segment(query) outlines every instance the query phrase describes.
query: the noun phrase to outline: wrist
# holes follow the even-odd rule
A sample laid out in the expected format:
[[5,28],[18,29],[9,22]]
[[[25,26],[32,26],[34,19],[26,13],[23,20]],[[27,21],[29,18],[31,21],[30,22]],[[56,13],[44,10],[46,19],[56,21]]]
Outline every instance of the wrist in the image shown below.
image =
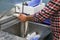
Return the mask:
[[27,16],[27,21],[32,21],[33,19],[33,17],[31,16]]

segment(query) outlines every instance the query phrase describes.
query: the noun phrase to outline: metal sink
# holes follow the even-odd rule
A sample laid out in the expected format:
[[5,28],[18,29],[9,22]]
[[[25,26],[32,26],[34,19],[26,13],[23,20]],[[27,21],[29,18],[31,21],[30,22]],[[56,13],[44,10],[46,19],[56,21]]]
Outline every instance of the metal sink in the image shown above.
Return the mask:
[[[28,22],[28,30],[27,33],[32,33],[32,32],[39,32],[40,35],[40,40],[43,40],[51,31],[50,31],[50,28],[49,28],[50,26],[39,23],[35,23],[35,22]],[[18,22],[19,20],[14,19],[13,22],[10,21],[10,22],[6,23],[4,25],[6,25],[6,26],[4,26],[4,27],[7,27],[7,25],[10,25],[11,27],[9,27],[3,30],[4,31],[14,34],[14,35],[17,35],[21,37],[22,34],[22,30],[21,30],[21,22]],[[3,24],[2,24],[2,27],[3,27]],[[14,21],[14,20],[16,20],[16,21]],[[18,24],[16,25],[16,24]],[[10,23],[11,22],[11,23]],[[14,22],[14,23],[13,23]],[[16,22],[16,23],[15,22]],[[18,22],[18,23],[17,22]],[[13,24],[13,25],[12,25]]]
[[40,36],[40,40],[43,40],[51,31],[50,30],[50,26],[42,24],[41,23],[29,22],[28,27],[28,33],[37,32],[39,32]]

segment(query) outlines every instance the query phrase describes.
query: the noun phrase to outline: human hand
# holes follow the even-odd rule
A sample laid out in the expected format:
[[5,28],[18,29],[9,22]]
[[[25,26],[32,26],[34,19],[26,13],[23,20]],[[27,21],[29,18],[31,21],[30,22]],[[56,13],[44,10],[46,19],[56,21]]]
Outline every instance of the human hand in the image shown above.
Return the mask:
[[22,22],[26,22],[27,20],[27,16],[23,14],[19,14],[18,19]]

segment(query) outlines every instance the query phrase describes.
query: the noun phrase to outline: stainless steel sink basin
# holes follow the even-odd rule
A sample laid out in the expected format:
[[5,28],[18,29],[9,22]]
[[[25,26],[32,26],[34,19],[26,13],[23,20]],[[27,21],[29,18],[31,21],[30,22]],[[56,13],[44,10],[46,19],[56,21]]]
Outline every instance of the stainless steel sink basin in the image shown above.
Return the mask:
[[[40,36],[41,36],[40,39],[41,40],[42,40],[51,32],[49,26],[50,28],[50,26],[39,23],[32,22],[28,22],[28,29],[27,33],[38,32],[39,32]],[[20,37],[21,37],[23,29],[22,31],[21,28],[21,23],[19,23],[19,22],[14,24],[13,26],[11,22],[11,24],[9,24],[9,21],[6,25],[8,24],[11,25],[12,26],[5,29],[3,30],[10,33],[11,33],[15,35],[20,35]],[[16,19],[16,21],[17,21],[17,20]],[[17,25],[16,26],[16,24],[17,24]]]
[[[12,15],[11,16],[8,15],[8,16],[5,16],[4,18],[0,19],[0,23],[1,23],[1,29],[3,29],[4,31],[14,34],[14,35],[20,35],[20,36],[24,34],[22,32],[23,29],[21,30],[21,23],[19,22],[19,20],[14,17]],[[40,23],[35,23],[35,22],[28,22],[28,30],[27,33],[32,33],[32,32],[39,32],[40,35],[41,35],[40,39],[42,39],[47,36],[51,32],[50,29],[48,25],[45,25]],[[10,12],[9,12],[10,13]],[[8,17],[9,16],[9,17]]]
[[29,22],[28,29],[28,33],[37,32],[39,32],[40,36],[40,40],[43,40],[51,31],[50,30],[50,26],[38,23],[33,22]]

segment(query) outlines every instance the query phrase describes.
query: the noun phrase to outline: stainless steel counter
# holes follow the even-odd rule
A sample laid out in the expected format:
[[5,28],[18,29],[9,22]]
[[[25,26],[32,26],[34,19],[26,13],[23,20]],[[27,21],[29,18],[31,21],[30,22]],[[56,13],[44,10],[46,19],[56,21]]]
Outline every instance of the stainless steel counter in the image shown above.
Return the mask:
[[0,31],[0,40],[27,40],[24,38],[20,37],[10,34],[6,32]]
[[11,15],[12,16],[4,16],[4,17],[0,19],[0,25],[2,30],[12,26],[13,25],[18,23],[19,21],[17,18]]

